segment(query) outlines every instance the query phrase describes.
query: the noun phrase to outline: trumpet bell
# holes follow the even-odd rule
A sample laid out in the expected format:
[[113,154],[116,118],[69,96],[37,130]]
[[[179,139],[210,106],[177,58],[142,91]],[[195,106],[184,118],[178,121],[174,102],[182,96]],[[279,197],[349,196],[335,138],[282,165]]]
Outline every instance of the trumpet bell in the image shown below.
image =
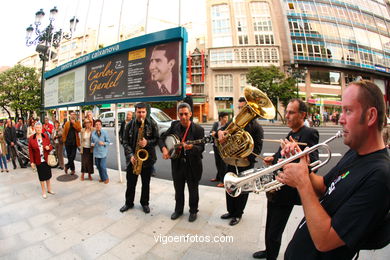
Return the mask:
[[234,183],[234,179],[235,181],[238,177],[237,175],[231,172],[227,172],[224,178],[224,186],[227,193],[232,197],[238,197],[241,193],[241,187],[237,187]]

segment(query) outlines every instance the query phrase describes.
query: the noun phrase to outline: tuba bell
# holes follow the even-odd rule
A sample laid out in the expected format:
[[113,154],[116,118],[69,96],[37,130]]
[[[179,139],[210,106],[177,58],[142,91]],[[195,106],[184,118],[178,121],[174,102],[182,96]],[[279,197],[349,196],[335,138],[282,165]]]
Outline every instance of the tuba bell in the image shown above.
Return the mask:
[[253,150],[254,144],[252,137],[248,132],[244,130],[245,127],[252,119],[260,117],[266,119],[273,119],[275,116],[275,109],[272,103],[265,93],[254,87],[244,87],[244,96],[247,102],[245,106],[241,110],[233,119],[232,121],[225,130],[227,133],[227,142],[221,143],[216,139],[217,146],[221,156],[225,163],[242,167],[249,166],[249,161],[244,158],[251,154]]

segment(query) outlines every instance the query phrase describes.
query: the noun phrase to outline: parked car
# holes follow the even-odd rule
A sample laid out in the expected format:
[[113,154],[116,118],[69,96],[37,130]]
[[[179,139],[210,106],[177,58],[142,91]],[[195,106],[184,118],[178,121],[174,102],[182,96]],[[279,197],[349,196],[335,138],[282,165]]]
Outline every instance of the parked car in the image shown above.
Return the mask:
[[[151,108],[151,112],[150,116],[153,121],[157,124],[159,135],[160,136],[170,127],[173,120],[166,113],[161,110],[157,108]],[[99,114],[99,118],[102,122],[103,127],[104,126],[108,126],[112,127],[114,126],[115,118],[115,112],[113,111],[103,112],[100,116]],[[118,109],[118,122],[122,122],[126,117],[126,113],[129,111],[135,112],[135,108],[124,108],[122,109]]]

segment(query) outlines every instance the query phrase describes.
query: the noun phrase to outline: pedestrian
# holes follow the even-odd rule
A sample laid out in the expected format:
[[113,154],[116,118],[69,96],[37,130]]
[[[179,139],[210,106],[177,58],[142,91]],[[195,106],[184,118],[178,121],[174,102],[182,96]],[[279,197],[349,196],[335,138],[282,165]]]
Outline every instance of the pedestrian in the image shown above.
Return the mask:
[[50,122],[48,117],[45,117],[44,122],[45,122],[43,126],[43,133],[47,134],[49,137],[53,134],[52,133],[54,127]]
[[92,138],[91,145],[93,148],[93,154],[95,159],[95,163],[99,172],[100,178],[99,182],[103,182],[106,184],[110,183],[109,182],[109,178],[107,173],[106,162],[108,151],[108,147],[110,144],[110,140],[107,131],[103,130],[102,127],[102,123],[100,119],[95,120],[95,131],[92,132]]
[[34,128],[36,121],[34,118],[30,118],[28,121],[27,133],[26,138],[29,139],[34,133],[35,135],[35,126]]
[[19,117],[18,122],[15,126],[16,131],[17,135],[17,139],[23,139],[23,140],[27,138],[27,127],[24,123],[24,119]]
[[[254,253],[252,257],[260,259],[265,258],[269,260],[277,259],[279,252],[283,233],[288,220],[294,205],[301,205],[297,191],[297,190],[288,186],[283,186],[280,190],[268,192],[266,193],[267,201],[267,211],[265,233],[265,245],[266,249]],[[319,138],[318,130],[306,126],[304,122],[307,112],[307,106],[301,99],[293,98],[287,105],[285,117],[286,117],[287,125],[291,130],[287,135],[285,139],[289,140],[291,138],[298,142],[307,144],[306,146],[302,145],[301,149],[318,144]],[[279,148],[277,152],[272,156],[265,157],[264,160],[265,165],[269,165],[276,164],[282,157],[281,152],[283,148]],[[319,159],[318,150],[310,153],[310,161],[314,162]]]
[[4,134],[7,145],[7,150],[11,157],[12,163],[15,170],[16,168],[16,159],[17,159],[21,168],[26,168],[21,159],[17,154],[16,147],[17,138],[16,135],[16,130],[12,123],[12,119],[7,119],[7,125],[4,131]]
[[5,168],[6,173],[7,172],[9,172],[7,166],[7,161],[6,157],[7,153],[7,149],[6,142],[4,136],[4,129],[2,128],[0,128],[0,162],[1,172],[3,172]]
[[[253,154],[261,154],[263,143],[262,139],[264,138],[264,131],[262,127],[258,122],[254,117],[245,127],[244,130],[252,137],[253,141],[253,153],[246,157],[241,159],[249,160],[249,165],[244,167],[237,167],[234,165],[227,165],[227,172],[236,172],[239,174],[244,171],[254,168],[256,161],[256,156]],[[230,196],[226,191],[225,193],[227,213],[221,215],[221,219],[230,219],[229,225],[233,226],[238,224],[241,220],[250,193],[241,193],[239,196],[235,197]],[[220,143],[225,143],[228,139],[227,132],[225,129],[230,125],[226,123],[225,127],[221,128],[217,133],[218,139]],[[240,97],[238,101],[238,108],[240,112],[247,104],[245,97]]]
[[[93,117],[93,112],[91,111],[87,111],[86,114],[86,118],[83,120],[88,119],[91,123],[92,121],[91,127],[93,127],[94,129],[95,125],[95,119]],[[83,126],[84,127],[85,127],[84,123]],[[84,120],[83,122],[85,122]]]
[[69,121],[65,123],[62,138],[65,145],[66,152],[68,160],[68,161],[64,168],[66,174],[67,174],[69,169],[71,170],[71,175],[75,175],[75,169],[74,160],[76,155],[77,147],[80,147],[80,140],[79,133],[81,130],[81,125],[79,121],[77,119],[76,113],[71,111],[70,115],[70,119]]
[[52,131],[52,141],[53,141],[57,156],[59,165],[59,169],[63,170],[64,168],[64,157],[63,152],[64,146],[62,138],[63,133],[63,129],[61,126],[59,121],[57,119],[54,123],[54,127]]
[[139,174],[141,177],[142,185],[140,203],[145,214],[150,212],[149,202],[150,192],[150,183],[153,167],[157,159],[156,155],[155,146],[158,140],[158,132],[157,125],[149,118],[147,118],[147,107],[145,103],[138,103],[135,107],[135,119],[130,121],[125,130],[123,141],[127,156],[130,158],[130,162],[127,166],[127,172],[126,176],[127,182],[127,187],[125,195],[125,205],[120,208],[120,212],[124,212],[133,207],[136,187]]
[[[171,159],[171,163],[172,175],[175,192],[175,209],[171,217],[172,221],[178,218],[183,214],[185,198],[184,200],[185,183],[187,183],[189,194],[189,202],[190,214],[188,220],[190,223],[197,219],[198,206],[199,202],[199,182],[201,178],[203,169],[202,160],[202,154],[204,150],[204,143],[194,144],[189,144],[184,141],[204,139],[204,131],[203,127],[191,121],[190,119],[192,115],[191,107],[186,103],[180,103],[178,108],[179,121],[173,121],[170,128],[163,134],[159,140],[159,145],[163,154],[163,159]],[[176,135],[181,141],[182,145],[176,149],[178,156],[172,159],[165,144],[165,140],[167,136],[172,134]]]
[[[51,188],[51,184],[50,180],[52,176],[51,167],[47,164],[49,152],[53,149],[53,147],[50,142],[50,140],[47,134],[42,133],[42,123],[36,123],[35,127],[36,133],[30,137],[29,144],[28,143],[29,152],[31,167],[37,171],[40,183],[41,184],[42,196],[45,200],[47,197],[46,192],[46,188],[48,193],[54,195],[54,193]],[[45,182],[47,184],[45,189]]]
[[[297,229],[285,252],[284,259],[353,259],[360,249],[379,249],[388,244],[388,235],[385,230],[389,231],[390,189],[390,158],[382,138],[382,131],[385,121],[385,102],[382,92],[378,86],[371,82],[363,80],[350,83],[342,93],[342,113],[339,122],[343,129],[343,142],[350,148],[331,171],[323,176],[310,173],[308,165],[307,156],[303,154],[298,163],[290,163],[283,166],[283,171],[275,178],[282,183],[297,188],[302,204],[304,216]],[[301,151],[297,143],[286,143],[282,153],[286,157]]]
[[[227,169],[227,165],[226,164],[221,157],[217,145],[216,147],[216,142],[213,142],[213,148],[216,167],[217,168],[217,172],[216,177],[210,180],[210,181],[215,182],[219,182],[216,187],[224,187],[223,183],[223,179]],[[210,135],[214,137],[214,138],[218,138],[216,135],[217,131],[224,127],[228,121],[228,113],[224,112],[220,112],[218,117],[219,121],[215,122],[212,127],[210,133]]]
[[92,122],[90,119],[86,118],[83,123],[85,127],[80,131],[81,139],[80,151],[81,157],[81,173],[80,180],[84,182],[84,174],[88,172],[88,179],[92,181],[92,176],[90,176],[94,173],[93,160],[93,148],[91,145],[91,139],[92,133],[95,129],[92,126]]
[[387,122],[387,124],[384,128],[382,134],[385,145],[388,148],[390,148],[390,122]]

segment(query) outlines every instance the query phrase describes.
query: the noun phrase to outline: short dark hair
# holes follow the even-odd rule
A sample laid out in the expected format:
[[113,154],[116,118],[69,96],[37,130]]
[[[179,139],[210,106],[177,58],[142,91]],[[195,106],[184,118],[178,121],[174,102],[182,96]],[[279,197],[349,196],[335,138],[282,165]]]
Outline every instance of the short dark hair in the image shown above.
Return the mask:
[[220,119],[226,116],[228,116],[228,113],[223,111],[221,112],[219,112],[218,118]]
[[305,112],[307,115],[307,111],[308,111],[306,103],[302,100],[298,98],[294,98],[290,99],[288,103],[298,102],[299,106],[298,108],[299,112],[302,112],[300,113]]
[[188,108],[189,111],[192,112],[191,107],[188,103],[183,102],[179,104],[177,110],[178,111],[183,108]]
[[173,59],[175,60],[176,58],[176,49],[169,46],[165,44],[160,44],[162,45],[158,45],[153,48],[153,51],[158,50],[165,51],[165,56],[167,59],[169,61]]
[[247,102],[245,98],[246,97],[240,97],[238,100],[238,102]]
[[95,122],[95,124],[99,122],[100,122],[101,126],[102,125],[102,121],[100,119],[96,119]]
[[[378,119],[377,122],[377,127],[380,132],[386,123],[385,104],[384,97],[381,91],[378,86],[374,83],[370,81],[364,80],[356,81],[352,82],[347,86],[355,85],[359,87],[359,91],[358,98],[363,110],[363,112],[368,110],[368,108],[373,107],[377,110]],[[362,113],[360,120],[362,124],[364,121],[364,113]]]
[[145,103],[141,102],[139,104],[138,102],[135,106],[135,110],[136,112],[138,108],[139,109],[145,108],[146,110],[147,106]]

